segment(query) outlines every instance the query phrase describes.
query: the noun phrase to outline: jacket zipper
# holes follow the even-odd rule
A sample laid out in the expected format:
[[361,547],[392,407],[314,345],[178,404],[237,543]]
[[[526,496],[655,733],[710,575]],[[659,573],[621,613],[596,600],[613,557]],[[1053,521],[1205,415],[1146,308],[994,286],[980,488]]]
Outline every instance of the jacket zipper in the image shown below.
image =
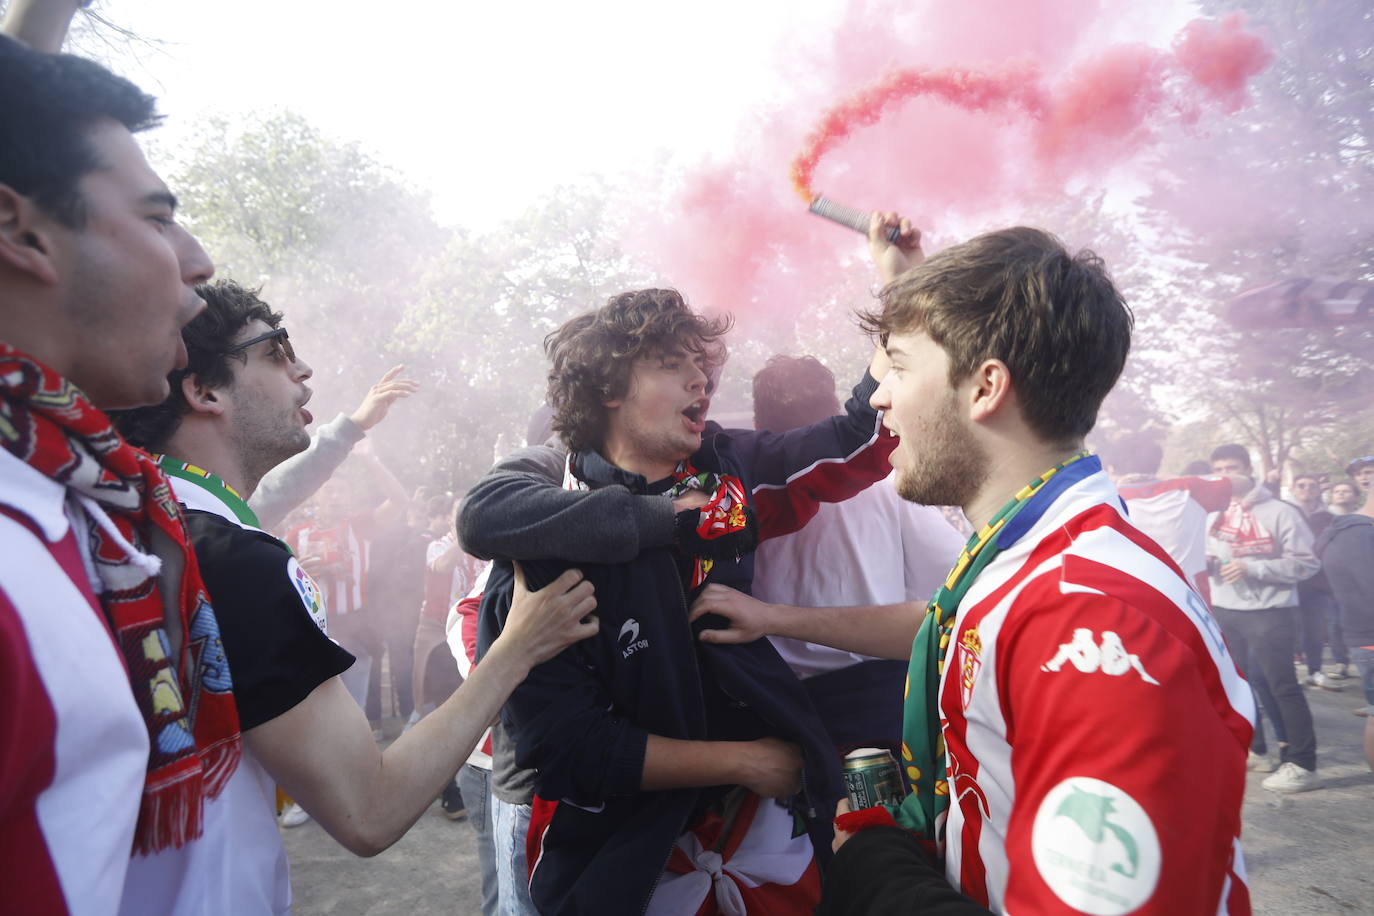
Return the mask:
[[[644,899],[639,916],[644,916],[670,859],[677,838],[687,829],[685,816],[679,823],[679,827],[674,833],[672,841],[655,876],[654,882]],[[687,620],[688,612],[685,596],[679,588],[679,606],[682,612],[680,619],[687,632],[688,644],[692,651],[694,666],[696,663],[696,651],[690,625]],[[697,706],[705,719],[704,699],[700,670],[698,665],[698,675],[695,679]],[[697,793],[699,798],[700,792],[698,788]]]

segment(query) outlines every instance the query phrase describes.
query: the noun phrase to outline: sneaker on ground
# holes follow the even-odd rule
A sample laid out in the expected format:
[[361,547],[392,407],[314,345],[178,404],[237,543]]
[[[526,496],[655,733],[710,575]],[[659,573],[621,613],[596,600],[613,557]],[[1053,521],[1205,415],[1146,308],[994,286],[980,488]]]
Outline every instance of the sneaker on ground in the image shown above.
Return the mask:
[[1360,707],[1352,710],[1353,714],[1360,717],[1370,717],[1372,712],[1374,712],[1374,706],[1366,706],[1364,707]]
[[467,814],[465,804],[460,790],[455,781],[443,790],[440,800],[441,808],[448,819],[456,821],[466,818]]
[[294,827],[299,826],[310,820],[310,816],[300,805],[293,802],[286,807],[281,813],[279,821],[282,827]]
[[1261,784],[1263,788],[1280,793],[1297,793],[1321,788],[1321,780],[1315,772],[1301,767],[1291,762],[1286,762],[1281,764],[1275,772],[1263,780]]
[[1343,680],[1349,678],[1348,667],[1346,664],[1339,664],[1335,669],[1327,675],[1330,679],[1337,680]]
[[1343,690],[1342,685],[1336,683],[1322,672],[1318,671],[1311,674],[1304,680],[1304,684],[1327,690],[1336,691]]
[[1271,773],[1275,771],[1276,765],[1272,758],[1250,751],[1247,758],[1247,768],[1251,771],[1265,773]]

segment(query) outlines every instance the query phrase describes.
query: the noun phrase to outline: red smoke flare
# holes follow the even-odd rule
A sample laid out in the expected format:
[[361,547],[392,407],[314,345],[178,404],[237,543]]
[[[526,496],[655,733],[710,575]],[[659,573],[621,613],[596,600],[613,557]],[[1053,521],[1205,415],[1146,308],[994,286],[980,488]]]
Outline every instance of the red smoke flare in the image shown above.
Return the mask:
[[1211,101],[1230,113],[1244,104],[1246,82],[1270,63],[1273,54],[1259,37],[1244,30],[1244,14],[1232,13],[1219,22],[1198,19],[1186,26],[1175,40],[1172,54],[1140,45],[1116,46],[1070,71],[1052,90],[1044,86],[1040,72],[1033,66],[988,73],[964,69],[900,68],[827,110],[790,165],[794,189],[808,204],[816,195],[811,183],[818,164],[859,128],[873,125],[909,100],[928,96],[969,112],[1019,114],[1030,119],[1034,131],[1036,157],[1045,174],[1061,176],[1092,160],[1119,158],[1132,152],[1149,133],[1151,123],[1163,111],[1190,121],[1197,118],[1199,100]]
[[995,111],[1018,107],[1037,114],[1044,103],[1037,88],[1038,72],[1031,66],[996,74],[991,74],[956,68],[929,70],[912,68],[896,70],[828,110],[806,139],[803,149],[792,162],[791,175],[794,188],[808,204],[816,196],[811,186],[814,171],[822,158],[845,140],[856,128],[876,124],[888,110],[918,96],[933,96],[957,107],[979,112]]

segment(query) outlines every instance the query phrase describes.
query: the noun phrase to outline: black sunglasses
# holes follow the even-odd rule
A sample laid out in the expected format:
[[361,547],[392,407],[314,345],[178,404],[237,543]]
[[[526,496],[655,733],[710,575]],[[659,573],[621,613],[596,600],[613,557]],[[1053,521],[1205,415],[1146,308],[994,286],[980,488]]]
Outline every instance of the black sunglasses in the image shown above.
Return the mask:
[[242,351],[258,343],[268,340],[277,340],[284,354],[291,363],[296,362],[296,355],[289,339],[287,328],[280,327],[230,347],[223,351],[224,355],[232,355]]

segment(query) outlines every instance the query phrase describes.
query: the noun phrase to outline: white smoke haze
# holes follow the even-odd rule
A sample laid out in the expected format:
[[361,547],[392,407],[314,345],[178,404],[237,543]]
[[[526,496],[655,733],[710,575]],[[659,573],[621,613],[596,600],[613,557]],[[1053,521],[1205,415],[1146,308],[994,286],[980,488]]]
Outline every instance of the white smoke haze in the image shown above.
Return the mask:
[[[1242,11],[1274,54],[1237,111],[1210,108],[1191,123],[1162,114],[1144,122],[1129,144],[1053,182],[1028,180],[1018,160],[1027,125],[916,99],[834,149],[817,172],[817,187],[848,204],[901,210],[927,228],[927,251],[993,227],[1036,224],[1103,255],[1137,316],[1136,340],[1126,376],[1110,398],[1095,440],[1145,428],[1159,430],[1170,472],[1229,439],[1247,442],[1266,463],[1333,472],[1374,444],[1368,394],[1374,345],[1369,326],[1237,332],[1223,317],[1223,305],[1241,291],[1294,275],[1369,281],[1374,275],[1374,155],[1370,149],[1374,15],[1362,0],[1301,4],[1254,0],[1147,7],[1118,1],[837,2],[758,36],[759,70],[771,74],[766,98],[739,87],[752,108],[729,114],[711,152],[660,152],[664,140],[644,132],[644,168],[573,180],[506,222],[467,230],[434,214],[445,187],[420,183],[374,154],[384,144],[327,133],[306,116],[278,108],[183,126],[177,144],[157,143],[156,160],[184,201],[184,212],[227,277],[262,287],[316,372],[314,409],[320,421],[353,407],[371,382],[398,361],[425,386],[377,431],[378,452],[407,484],[461,490],[487,467],[495,453],[522,443],[529,414],[543,400],[543,335],[618,290],[648,285],[677,287],[700,309],[734,312],[739,322],[714,413],[747,419],[749,378],[770,354],[811,352],[824,360],[847,389],[868,349],[853,325],[853,310],[870,304],[875,283],[861,237],[808,215],[788,183],[788,166],[823,109],[896,67],[998,67],[1029,63],[1051,76],[1110,53],[1163,52],[1188,20]],[[583,138],[564,127],[537,154],[554,164]],[[501,122],[476,124],[474,142],[501,143]],[[604,118],[608,96],[583,98],[590,124]],[[405,77],[396,74],[395,105],[406,106]],[[623,78],[653,80],[643,67]]]

